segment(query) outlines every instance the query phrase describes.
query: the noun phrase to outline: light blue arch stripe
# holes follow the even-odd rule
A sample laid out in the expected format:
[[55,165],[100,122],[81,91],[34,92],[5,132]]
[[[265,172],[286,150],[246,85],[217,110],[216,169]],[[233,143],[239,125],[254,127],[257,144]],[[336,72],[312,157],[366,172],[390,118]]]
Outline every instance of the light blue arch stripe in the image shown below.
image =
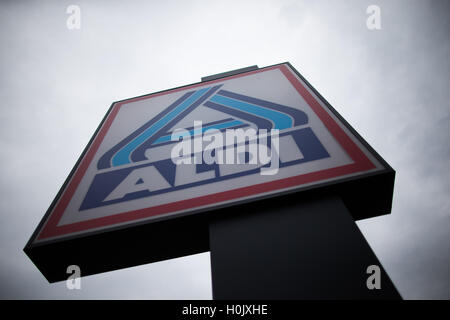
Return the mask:
[[259,106],[238,100],[216,94],[209,100],[222,105],[240,110],[249,113],[254,114],[267,119],[273,121],[274,125],[274,129],[282,130],[283,129],[290,128],[293,126],[293,122],[292,118],[287,115],[283,113]]
[[131,162],[129,158],[131,153],[138,147],[157,132],[165,126],[168,122],[172,120],[178,115],[185,110],[203,96],[203,94],[211,88],[204,88],[197,91],[184,101],[178,106],[143,132],[137,137],[125,146],[113,157],[112,162],[112,166],[119,166],[125,164],[127,164]]
[[[203,134],[206,130],[213,129],[221,129],[228,128],[244,124],[244,123],[238,120],[233,120],[222,123],[202,127],[202,132]],[[156,140],[153,144],[157,144],[169,141],[171,141],[171,135],[167,135],[161,137]],[[189,134],[181,135],[184,136],[188,136],[186,135],[194,136],[194,129],[192,130],[188,130]]]

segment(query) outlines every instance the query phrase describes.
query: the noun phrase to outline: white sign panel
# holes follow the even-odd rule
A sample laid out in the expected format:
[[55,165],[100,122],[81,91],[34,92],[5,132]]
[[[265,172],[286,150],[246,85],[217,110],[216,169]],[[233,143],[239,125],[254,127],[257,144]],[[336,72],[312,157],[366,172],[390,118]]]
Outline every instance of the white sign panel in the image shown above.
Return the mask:
[[286,63],[224,78],[121,101],[114,104],[46,220],[35,242],[61,238],[138,222],[147,222],[176,217],[197,212],[301,189],[383,169],[376,159]]

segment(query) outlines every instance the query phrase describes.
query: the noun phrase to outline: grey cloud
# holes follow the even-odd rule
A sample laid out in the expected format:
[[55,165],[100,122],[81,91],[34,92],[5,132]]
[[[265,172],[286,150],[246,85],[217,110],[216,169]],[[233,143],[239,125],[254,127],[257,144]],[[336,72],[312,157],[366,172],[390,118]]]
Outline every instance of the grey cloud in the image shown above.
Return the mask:
[[[448,171],[450,102],[449,83],[449,1],[348,1],[163,1],[135,1],[129,4],[118,1],[78,1],[82,11],[82,28],[78,31],[67,31],[65,9],[72,2],[1,2],[0,7],[0,39],[2,44],[0,82],[1,111],[0,116],[0,191],[0,238],[2,257],[0,264],[1,298],[206,298],[211,298],[209,253],[84,278],[81,292],[68,291],[63,283],[49,285],[21,249],[25,244],[112,101],[199,81],[200,77],[255,64],[262,66],[289,60],[397,171],[392,214],[357,223],[405,298],[450,298],[449,251],[449,175]],[[367,31],[365,10],[369,4],[379,4],[382,16],[382,31]]]

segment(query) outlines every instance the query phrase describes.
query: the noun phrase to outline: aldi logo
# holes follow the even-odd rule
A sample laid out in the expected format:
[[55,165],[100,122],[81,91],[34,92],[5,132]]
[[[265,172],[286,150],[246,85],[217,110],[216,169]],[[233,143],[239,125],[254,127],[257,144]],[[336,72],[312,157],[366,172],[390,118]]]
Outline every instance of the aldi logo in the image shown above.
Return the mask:
[[233,204],[300,190],[383,169],[379,162],[295,72],[287,63],[114,103],[51,211],[37,237],[37,242],[61,238],[133,223],[148,223],[163,219],[170,219]]
[[[308,117],[306,113],[298,109],[220,89],[224,85],[217,85],[187,92],[159,114],[133,132],[102,155],[97,164],[98,172],[95,176],[81,205],[80,210],[84,210],[156,195],[258,173],[265,174],[277,174],[279,167],[285,167],[329,157],[327,152],[308,124]],[[200,119],[209,112],[213,121],[209,121],[203,125],[203,121],[193,120],[201,126],[188,127],[180,131],[179,123],[197,109],[196,115]],[[178,138],[182,138],[183,142],[178,142]],[[279,138],[279,130],[283,134]]]

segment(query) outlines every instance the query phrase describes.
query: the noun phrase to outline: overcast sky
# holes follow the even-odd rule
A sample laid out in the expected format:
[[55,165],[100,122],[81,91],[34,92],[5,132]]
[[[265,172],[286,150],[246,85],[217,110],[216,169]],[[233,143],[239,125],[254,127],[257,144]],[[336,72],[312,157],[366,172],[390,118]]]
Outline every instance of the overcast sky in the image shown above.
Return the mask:
[[[363,1],[265,1],[97,1],[86,1],[1,1],[0,6],[0,111],[0,298],[83,298],[208,299],[212,298],[209,253],[186,257],[83,278],[81,290],[67,290],[64,282],[50,285],[23,252],[23,248],[109,107],[111,102],[199,81],[201,77],[256,64],[261,67],[288,61],[327,99],[397,172],[392,214],[357,222],[359,227],[404,298],[450,298],[450,174],[449,170],[450,134],[449,0]],[[381,30],[368,30],[366,9],[371,3],[381,8]],[[81,7],[81,30],[69,30],[66,25],[68,6],[73,4]]]

